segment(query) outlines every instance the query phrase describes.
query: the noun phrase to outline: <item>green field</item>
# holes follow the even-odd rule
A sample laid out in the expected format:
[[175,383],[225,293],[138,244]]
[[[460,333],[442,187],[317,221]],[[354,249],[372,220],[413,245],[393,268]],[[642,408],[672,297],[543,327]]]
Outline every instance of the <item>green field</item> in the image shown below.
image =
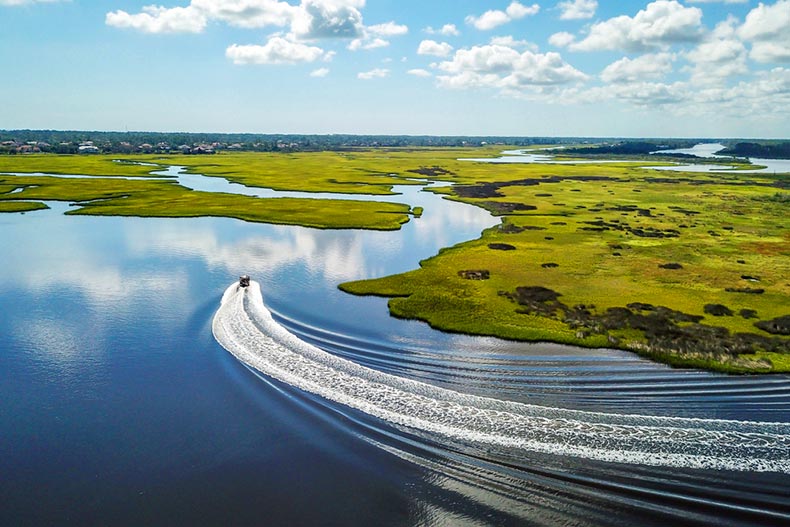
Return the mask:
[[[501,217],[501,224],[483,233],[481,237],[444,250],[409,273],[340,285],[345,292],[387,296],[393,316],[422,320],[442,330],[523,340],[560,342],[590,347],[618,347],[670,364],[733,372],[790,372],[790,228],[790,177],[732,172],[723,175],[689,174],[641,169],[638,162],[562,165],[524,165],[475,163],[457,158],[497,156],[502,146],[478,149],[383,149],[289,154],[239,153],[208,156],[121,155],[125,160],[187,167],[190,172],[222,177],[246,185],[313,192],[392,194],[392,185],[444,180],[454,185],[433,190],[449,198],[484,208]],[[0,212],[15,212],[45,207],[44,201],[57,200],[79,204],[70,214],[178,217],[215,216],[324,228],[396,229],[423,211],[399,204],[363,201],[252,197],[192,191],[167,180],[124,179],[117,176],[144,176],[157,167],[115,162],[113,157],[36,155],[0,157],[0,172],[84,174],[84,178],[68,179],[36,175],[0,177]]]

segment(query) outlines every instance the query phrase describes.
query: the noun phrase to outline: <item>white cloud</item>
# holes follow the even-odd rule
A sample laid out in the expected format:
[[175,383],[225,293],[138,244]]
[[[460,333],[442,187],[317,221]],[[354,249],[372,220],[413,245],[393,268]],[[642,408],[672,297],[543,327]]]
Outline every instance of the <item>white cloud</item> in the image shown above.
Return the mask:
[[551,35],[548,40],[549,44],[556,47],[566,47],[576,40],[573,34],[566,32],[559,32]]
[[408,27],[404,25],[399,25],[393,22],[389,22],[381,24],[374,25],[363,28],[362,36],[351,41],[347,48],[353,51],[363,49],[368,50],[388,46],[390,42],[381,37],[401,36],[408,33]]
[[388,37],[404,35],[408,33],[408,27],[405,25],[400,25],[391,21],[386,23],[369,26],[365,29],[371,33],[378,36],[386,36]]
[[440,43],[432,40],[423,40],[418,47],[417,53],[420,55],[431,55],[441,57],[446,57],[452,52],[453,48],[450,44],[444,42]]
[[630,51],[642,51],[657,47],[664,47],[675,42],[694,42],[701,38],[701,25],[702,11],[695,7],[686,7],[675,0],[656,0],[641,10],[633,17],[622,15],[592,25],[587,36],[581,41],[568,43],[569,49],[576,51],[614,50],[619,49]]
[[562,102],[568,104],[595,104],[614,100],[619,105],[629,104],[640,108],[651,109],[659,107],[671,107],[675,105],[680,105],[689,100],[690,91],[687,84],[682,82],[669,83],[653,82],[636,82],[632,83],[617,83],[586,89],[571,89],[562,91],[555,97],[555,102]]
[[570,0],[566,1],[558,2],[557,6],[562,12],[559,19],[566,20],[590,19],[594,16],[598,6],[597,0]]
[[515,0],[507,7],[506,11],[507,15],[512,19],[520,19],[526,16],[534,15],[538,13],[541,7],[537,4],[534,4],[528,7],[521,4]]
[[626,101],[638,106],[653,107],[660,105],[677,104],[683,102],[688,98],[687,87],[684,83],[674,83],[670,84],[660,83],[641,82],[642,83],[612,85],[613,89],[612,94],[617,100]]
[[527,7],[515,0],[504,11],[498,10],[491,10],[487,11],[478,17],[471,15],[467,16],[465,20],[467,24],[469,24],[480,30],[489,30],[514,20],[523,18],[526,16],[538,14],[540,7],[537,3]]
[[408,74],[420,77],[431,77],[432,75],[429,71],[422,69],[412,69],[407,71]]
[[227,48],[226,57],[232,60],[234,64],[244,65],[249,64],[293,64],[301,62],[313,62],[328,56],[321,48],[291,41],[275,35],[264,45],[238,45],[234,44]]
[[378,68],[365,72],[358,73],[357,78],[364,80],[369,80],[377,78],[384,78],[389,76],[390,71],[388,69]]
[[766,63],[790,63],[790,44],[783,42],[755,42],[752,46],[749,56],[756,61]]
[[389,41],[380,38],[374,37],[368,38],[360,38],[352,40],[347,47],[350,51],[367,50],[389,46]]
[[435,29],[429,26],[424,31],[429,34],[437,34],[445,36],[459,36],[460,32],[454,24],[446,24],[439,29]]
[[325,77],[329,74],[330,70],[327,68],[323,67],[312,71],[309,75],[312,77],[320,78]]
[[483,45],[457,51],[452,60],[443,62],[436,66],[446,74],[437,77],[441,87],[460,89],[479,88],[497,88],[506,93],[514,94],[530,88],[553,86],[585,80],[587,76],[563,61],[560,55],[552,52],[544,54],[536,53],[528,50],[521,53],[514,49],[499,45]]
[[291,24],[291,30],[298,38],[307,40],[325,38],[360,38],[363,34],[364,28],[359,8],[364,7],[365,0],[303,0]]
[[625,57],[607,66],[603,71],[600,76],[603,81],[607,83],[632,83],[646,80],[647,79],[653,80],[661,78],[672,71],[672,63],[674,56],[669,53],[657,53],[644,55],[631,59]]
[[771,70],[758,72],[750,79],[742,81],[733,86],[697,85],[690,82],[661,83],[657,82],[614,83],[606,86],[583,89],[573,88],[560,91],[554,98],[554,102],[577,103],[596,103],[613,101],[619,104],[628,103],[639,108],[654,109],[658,107],[675,115],[688,116],[721,116],[725,115],[735,118],[742,118],[746,115],[773,119],[777,117],[777,109],[790,107],[790,69],[778,67]]
[[768,63],[775,62],[790,63],[790,0],[780,0],[772,5],[766,5],[762,3],[748,13],[743,25],[738,29],[738,35],[742,38],[752,42],[750,57],[756,61]]
[[492,37],[489,44],[503,46],[514,48],[525,48],[530,49],[533,51],[538,51],[538,46],[528,41],[524,40],[517,40],[510,36],[502,36],[498,37]]
[[[120,10],[106,14],[106,25],[131,28],[150,33],[179,32],[202,32],[209,21],[220,21],[234,26],[248,28],[260,28],[270,26],[290,26],[291,38],[303,40],[334,38],[361,38],[365,29],[360,10],[365,4],[365,0],[302,0],[298,6],[277,0],[192,0],[189,6],[169,8],[154,6],[144,7],[141,13],[133,14]],[[385,31],[391,29],[389,23],[381,25]]]
[[750,0],[687,0],[687,2],[692,4],[701,3],[716,3],[735,4],[739,4],[748,2]]
[[107,13],[105,19],[106,25],[116,27],[133,29],[147,33],[201,33],[207,25],[207,18],[203,12],[191,6],[170,8],[150,5],[142,8],[142,13],[130,14],[122,10]]
[[744,74],[749,71],[746,63],[747,51],[742,41],[738,40],[735,26],[738,20],[731,17],[720,23],[704,42],[691,51],[686,53],[686,57],[692,65],[691,81],[696,84],[716,84],[733,75]]
[[190,6],[202,12],[207,18],[224,22],[234,26],[246,28],[259,28],[267,26],[275,26],[282,27],[288,25],[297,14],[299,7],[277,0],[192,0]]
[[479,17],[475,17],[471,15],[467,16],[465,20],[469,24],[480,30],[489,30],[504,24],[510,22],[510,18],[504,11],[496,10],[489,10]]

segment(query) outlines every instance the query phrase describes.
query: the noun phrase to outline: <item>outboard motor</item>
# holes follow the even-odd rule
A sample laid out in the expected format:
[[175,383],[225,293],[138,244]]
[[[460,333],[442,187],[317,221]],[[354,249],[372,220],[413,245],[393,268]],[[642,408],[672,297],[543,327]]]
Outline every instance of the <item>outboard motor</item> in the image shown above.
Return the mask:
[[242,275],[239,280],[239,286],[244,288],[249,286],[250,284],[250,277],[247,275]]

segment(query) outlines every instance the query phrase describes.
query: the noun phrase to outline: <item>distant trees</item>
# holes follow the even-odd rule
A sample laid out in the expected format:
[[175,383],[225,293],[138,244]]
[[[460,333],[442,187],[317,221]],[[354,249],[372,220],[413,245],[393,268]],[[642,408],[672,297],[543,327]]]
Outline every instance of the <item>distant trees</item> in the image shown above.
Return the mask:
[[[570,145],[562,152],[570,154],[599,155],[646,155],[659,150],[686,148],[710,139],[639,139],[562,137],[474,136],[441,136],[419,135],[282,134],[155,132],[62,131],[56,130],[0,130],[0,153],[19,153],[31,150],[67,154],[77,152],[80,145],[90,142],[98,147],[102,152],[124,154],[144,151],[159,152],[179,152],[180,147],[186,146],[193,150],[199,147],[221,150],[272,152],[281,151],[326,151],[374,147],[406,148],[411,147],[473,147],[496,144],[526,147],[537,145]],[[790,142],[763,141],[738,143],[721,153],[743,157],[790,158]],[[679,158],[684,154],[671,154]]]
[[741,157],[749,157],[773,159],[790,159],[790,142],[771,143],[740,142],[731,147],[719,152],[719,154],[730,155]]
[[4,141],[17,143],[0,149],[0,153],[16,153],[17,146],[33,142],[42,142],[52,145],[50,151],[60,153],[75,153],[80,144],[90,141],[106,153],[127,153],[139,151],[141,145],[156,145],[155,150],[161,151],[158,145],[166,144],[171,152],[184,145],[194,147],[207,144],[217,151],[233,146],[232,150],[271,152],[276,151],[317,151],[372,147],[471,147],[493,144],[523,146],[553,144],[567,144],[585,142],[583,138],[521,137],[509,136],[459,136],[365,135],[336,134],[326,135],[304,134],[260,134],[238,133],[225,134],[176,132],[170,133],[148,132],[61,131],[55,130],[0,130],[0,144]]
[[[689,148],[700,142],[695,140],[687,141],[677,141],[665,142],[627,141],[614,144],[601,144],[590,147],[570,148],[564,149],[562,153],[592,155],[645,155],[662,150]],[[683,156],[683,154],[673,154],[673,156]]]

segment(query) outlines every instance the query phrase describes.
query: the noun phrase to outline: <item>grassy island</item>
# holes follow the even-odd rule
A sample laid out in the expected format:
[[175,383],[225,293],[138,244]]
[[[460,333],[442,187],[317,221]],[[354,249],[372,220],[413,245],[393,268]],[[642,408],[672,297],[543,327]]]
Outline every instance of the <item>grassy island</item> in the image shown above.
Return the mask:
[[[410,207],[405,204],[335,199],[287,198],[261,198],[225,193],[199,192],[180,186],[172,179],[153,177],[152,173],[176,162],[195,161],[195,157],[180,160],[175,156],[148,156],[124,157],[123,161],[144,162],[148,165],[120,162],[108,156],[37,155],[33,156],[6,156],[0,159],[0,212],[13,212],[46,208],[44,201],[67,201],[79,206],[66,214],[88,215],[158,217],[187,217],[214,216],[234,218],[248,221],[322,228],[354,228],[380,230],[395,230],[408,221],[412,213]],[[251,171],[256,163],[265,165],[266,161],[247,154],[226,157],[236,161],[228,166],[238,166],[243,161]],[[40,172],[55,174],[81,174],[85,177],[62,177],[39,175]],[[336,191],[346,193],[348,182],[340,182]],[[28,172],[32,175],[3,175],[3,171],[20,174]],[[266,187],[266,181],[259,178],[254,182]],[[292,170],[299,171],[299,165],[293,165]],[[129,175],[144,178],[127,179]],[[251,183],[249,178],[236,178]],[[388,193],[388,187],[378,194]],[[362,184],[354,183],[354,189]],[[52,171],[47,171],[48,162]]]
[[790,177],[748,174],[689,174],[641,169],[635,164],[565,165],[497,165],[471,163],[467,166],[452,162],[429,169],[455,181],[455,186],[438,189],[452,199],[483,207],[502,218],[501,225],[483,232],[481,238],[449,248],[421,263],[419,269],[395,276],[342,284],[341,289],[352,294],[390,296],[389,307],[393,316],[422,320],[441,330],[533,341],[552,341],[591,347],[613,347],[632,351],[668,364],[735,373],[790,372],[790,233]]
[[[383,148],[311,153],[225,153],[212,156],[160,155],[111,156],[41,155],[0,157],[0,212],[21,212],[45,208],[48,200],[68,201],[78,206],[67,214],[169,217],[223,216],[251,221],[329,228],[395,229],[423,212],[420,207],[376,201],[375,196],[393,194],[393,186],[440,180],[453,184],[431,190],[447,198],[487,209],[502,221],[478,238],[444,250],[405,274],[339,285],[350,294],[390,296],[389,307],[393,316],[423,320],[438,329],[519,340],[560,342],[589,347],[617,347],[666,363],[736,373],[790,372],[790,175],[750,174],[735,171],[719,174],[669,172],[643,168],[645,161],[623,159],[613,163],[541,164],[496,164],[460,160],[497,156],[504,146],[481,148]],[[157,170],[171,165],[185,166],[187,171],[272,189],[373,195],[368,201],[300,198],[260,198],[231,194],[192,191],[167,178],[151,178]],[[40,174],[83,174],[75,179]]]

